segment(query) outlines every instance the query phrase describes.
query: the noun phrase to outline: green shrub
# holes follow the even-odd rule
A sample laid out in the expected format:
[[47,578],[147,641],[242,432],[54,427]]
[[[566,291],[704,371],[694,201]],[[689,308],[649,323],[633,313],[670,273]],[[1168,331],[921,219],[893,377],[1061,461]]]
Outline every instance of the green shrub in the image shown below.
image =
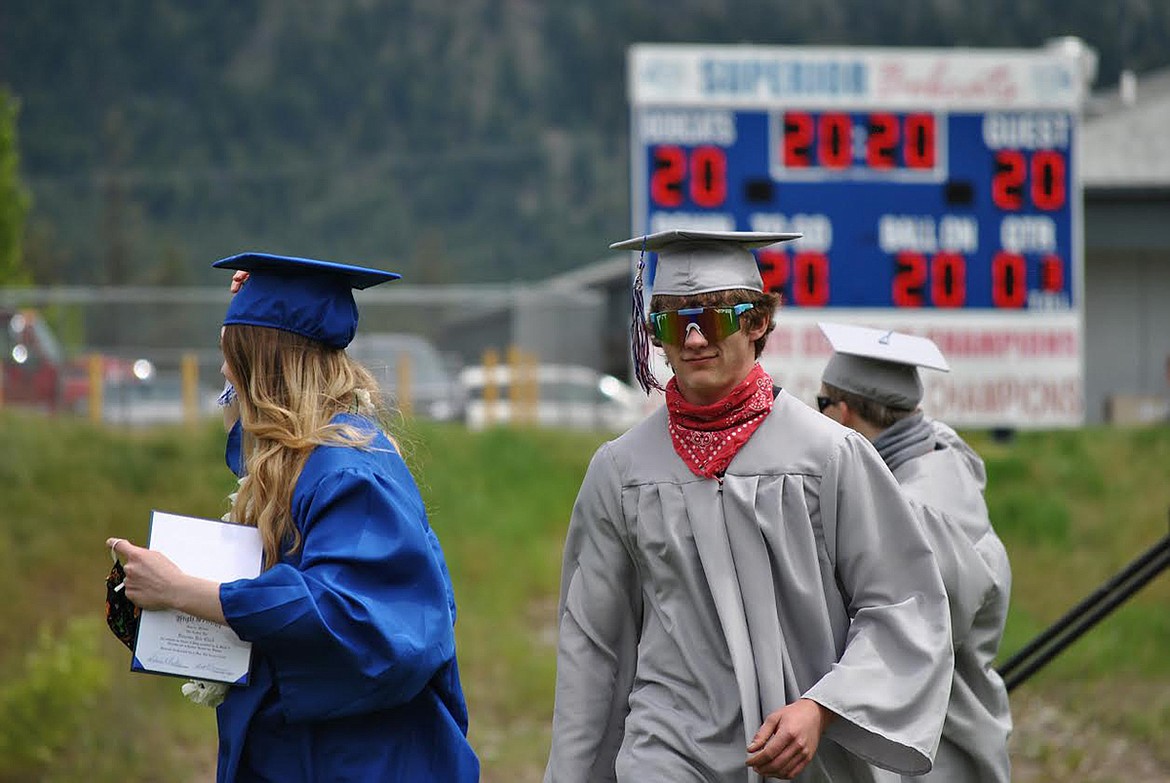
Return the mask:
[[101,725],[100,708],[109,699],[111,678],[108,662],[99,652],[98,638],[107,631],[99,617],[70,619],[58,635],[47,626],[41,628],[18,670],[6,676],[0,687],[0,780],[43,780],[61,758],[89,758],[101,752],[95,733]]

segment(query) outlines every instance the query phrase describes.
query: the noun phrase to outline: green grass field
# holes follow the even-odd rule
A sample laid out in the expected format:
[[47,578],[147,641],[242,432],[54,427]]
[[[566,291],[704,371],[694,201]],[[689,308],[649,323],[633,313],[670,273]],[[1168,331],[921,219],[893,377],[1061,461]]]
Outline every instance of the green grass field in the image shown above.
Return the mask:
[[[175,428],[144,432],[102,429],[79,422],[0,411],[0,551],[7,553],[7,599],[0,609],[0,781],[199,781],[212,779],[216,736],[212,712],[182,699],[176,679],[129,674],[127,651],[104,629],[102,583],[110,564],[103,542],[111,534],[143,540],[151,508],[218,518],[235,483],[222,462],[223,431],[215,422],[194,430]],[[539,781],[548,741],[555,659],[554,615],[563,531],[584,469],[603,436],[541,431],[469,432],[460,427],[418,424],[399,434],[451,566],[460,612],[457,627],[460,659],[472,720],[472,741],[483,759],[484,781]],[[992,517],[1011,554],[1014,572],[1013,605],[1003,646],[1004,658],[1167,532],[1170,509],[1170,428],[1022,433],[1006,444],[975,433],[970,440],[988,463]],[[1170,753],[1163,740],[1170,728],[1170,574],[1164,574],[1013,694],[1013,704],[1038,699],[1072,719],[1102,725],[1170,770]],[[1084,749],[1050,742],[1019,750],[1052,774],[1076,772]]]

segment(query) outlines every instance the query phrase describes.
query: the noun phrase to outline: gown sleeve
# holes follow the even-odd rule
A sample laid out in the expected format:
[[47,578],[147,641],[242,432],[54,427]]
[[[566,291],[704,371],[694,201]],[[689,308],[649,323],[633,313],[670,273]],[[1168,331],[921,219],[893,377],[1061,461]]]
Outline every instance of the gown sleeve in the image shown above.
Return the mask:
[[556,689],[551,749],[544,780],[548,783],[591,783],[615,780],[614,764],[622,740],[636,660],[636,649],[641,620],[641,596],[631,553],[618,528],[622,521],[620,477],[604,445],[592,460],[573,509],[564,550],[560,602]]
[[298,566],[282,561],[256,578],[221,584],[220,595],[227,623],[271,662],[283,711],[289,721],[308,721],[358,714],[402,705],[418,695],[441,666],[454,656],[453,622],[445,566],[434,555],[422,502],[404,464],[388,472],[351,468],[310,473],[308,463],[294,494],[293,513],[303,536]]
[[929,770],[940,739],[954,667],[947,602],[938,567],[913,512],[895,480],[872,447],[862,436],[850,433],[826,466],[820,499],[828,548],[834,553],[836,569],[851,620],[839,661],[805,695],[840,715],[825,735],[872,764],[914,776]]
[[934,553],[947,591],[954,648],[959,649],[966,644],[978,613],[986,603],[996,586],[995,574],[978,550],[976,545],[944,512],[911,499],[911,505],[921,520],[923,529]]

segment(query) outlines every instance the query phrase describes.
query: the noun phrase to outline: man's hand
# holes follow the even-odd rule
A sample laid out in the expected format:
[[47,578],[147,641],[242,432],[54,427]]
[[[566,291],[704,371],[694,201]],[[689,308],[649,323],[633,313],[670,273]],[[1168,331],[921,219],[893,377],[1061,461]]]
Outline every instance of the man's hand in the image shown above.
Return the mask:
[[769,714],[747,748],[749,754],[745,763],[764,777],[791,779],[801,772],[815,755],[822,734],[836,714],[809,699],[801,699]]

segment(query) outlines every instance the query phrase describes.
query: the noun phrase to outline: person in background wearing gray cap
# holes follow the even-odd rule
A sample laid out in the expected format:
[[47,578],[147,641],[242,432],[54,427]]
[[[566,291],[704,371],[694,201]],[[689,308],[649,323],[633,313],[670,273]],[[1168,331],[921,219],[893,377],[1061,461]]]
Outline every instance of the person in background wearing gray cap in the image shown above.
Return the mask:
[[1010,779],[1010,762],[1007,744],[1012,725],[1007,691],[993,664],[1001,640],[1009,604],[1011,572],[1006,551],[991,525],[983,494],[987,478],[982,460],[948,425],[927,418],[918,406],[924,393],[918,367],[950,370],[938,347],[927,338],[851,325],[819,324],[835,352],[823,372],[818,408],[828,417],[865,435],[872,443],[895,476],[920,519],[940,567],[949,602],[956,674],[934,769],[925,779],[957,783],[1007,783]]
[[648,367],[649,340],[661,347],[675,374],[665,388],[666,404],[623,435],[597,449],[580,488],[565,541],[558,619],[559,637],[552,742],[545,775],[547,783],[652,782],[756,783],[763,777],[818,781],[888,781],[890,774],[928,772],[940,736],[953,668],[945,593],[935,560],[906,499],[868,440],[826,419],[774,384],[758,362],[779,297],[764,291],[753,249],[798,236],[776,233],[667,231],[610,246],[658,253],[648,320],[641,315],[642,256],[634,289],[634,350],[636,374],[645,389],[657,384]]

